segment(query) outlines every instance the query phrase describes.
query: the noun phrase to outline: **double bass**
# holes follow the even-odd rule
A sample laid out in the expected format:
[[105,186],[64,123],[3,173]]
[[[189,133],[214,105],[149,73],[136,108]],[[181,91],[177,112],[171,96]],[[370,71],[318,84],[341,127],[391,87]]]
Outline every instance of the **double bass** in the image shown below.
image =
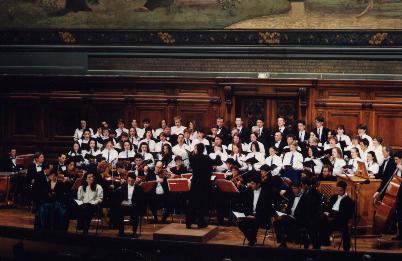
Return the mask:
[[394,217],[397,202],[397,198],[400,186],[402,182],[402,178],[398,177],[396,174],[398,170],[397,168],[394,173],[384,187],[379,193],[379,199],[383,195],[382,201],[376,200],[375,205],[375,210],[373,226],[373,231],[377,233],[382,233],[387,232],[391,222]]

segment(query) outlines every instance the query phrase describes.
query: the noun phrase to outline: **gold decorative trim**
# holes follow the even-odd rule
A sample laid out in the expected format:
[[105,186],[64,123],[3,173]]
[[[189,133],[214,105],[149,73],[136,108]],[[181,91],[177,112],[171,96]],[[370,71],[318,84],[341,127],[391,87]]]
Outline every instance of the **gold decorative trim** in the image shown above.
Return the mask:
[[64,43],[71,44],[76,42],[76,39],[75,38],[71,33],[67,32],[59,32],[59,35],[61,39],[62,39]]
[[168,44],[173,44],[177,41],[176,40],[173,36],[168,33],[164,32],[158,32],[158,35],[160,39],[161,39],[163,43]]
[[280,33],[276,32],[268,33],[270,32],[260,32],[259,34],[260,38],[259,43],[262,44],[267,44],[271,45],[276,44],[280,44]]
[[387,38],[388,34],[389,33],[378,33],[374,35],[369,39],[369,44],[372,45],[382,45]]

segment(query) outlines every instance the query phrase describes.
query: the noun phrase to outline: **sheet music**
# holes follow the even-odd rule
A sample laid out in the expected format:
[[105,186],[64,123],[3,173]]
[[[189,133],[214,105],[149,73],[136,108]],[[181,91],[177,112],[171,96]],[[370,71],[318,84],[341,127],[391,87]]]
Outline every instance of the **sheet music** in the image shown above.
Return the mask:
[[288,214],[278,211],[276,211],[276,214],[280,217]]
[[232,212],[236,218],[237,219],[241,218],[245,218],[246,217],[244,213],[233,211]]
[[79,205],[82,205],[83,203],[83,201],[75,199],[74,201]]

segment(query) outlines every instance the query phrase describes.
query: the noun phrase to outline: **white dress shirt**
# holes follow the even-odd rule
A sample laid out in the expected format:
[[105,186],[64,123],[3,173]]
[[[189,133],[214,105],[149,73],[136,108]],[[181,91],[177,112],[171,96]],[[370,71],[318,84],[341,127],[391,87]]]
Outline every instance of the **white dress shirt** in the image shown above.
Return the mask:
[[143,159],[143,161],[148,160],[152,161],[146,165],[150,168],[153,168],[154,166],[154,158],[152,154],[150,153],[142,152],[138,153],[141,154]]
[[357,158],[353,159],[353,158],[349,160],[348,165],[354,166],[353,167],[350,172],[352,174],[356,173],[356,172],[358,168],[358,161],[362,162],[363,161],[359,158]]
[[322,134],[323,130],[323,126],[322,126],[318,128],[317,127],[317,132],[318,138],[321,142],[321,138],[323,133]]
[[367,170],[368,171],[370,175],[374,175],[378,174],[379,170],[379,164],[375,162],[371,161],[372,162],[366,162],[366,166]]
[[136,127],[138,128],[136,128],[137,134],[139,138],[140,139],[144,138],[145,130],[146,129],[140,128]]
[[[303,157],[301,153],[297,152],[286,152],[283,158],[283,166],[287,165],[291,165],[292,167],[293,168],[297,170],[302,170],[303,168]],[[293,154],[293,164],[291,164],[291,160]]]
[[130,151],[122,151],[118,154],[118,158],[123,158],[121,159],[129,158],[133,158],[135,156],[135,152],[132,150],[128,150]]
[[[206,146],[210,146],[210,144],[208,140],[204,138],[204,139],[201,140],[197,139],[193,140],[190,147],[190,151],[193,151],[196,144],[197,145],[198,143],[202,143]],[[205,147],[204,154],[205,155],[207,154],[206,149]]]
[[261,191],[261,187],[253,191],[253,196],[254,194],[253,201],[253,214],[256,213],[256,209],[257,205],[260,195]]
[[228,154],[225,152],[212,152],[214,153],[210,153],[209,156],[212,160],[215,160],[218,155],[219,155],[223,163],[219,166],[216,166],[216,171],[221,172],[227,170],[227,166],[226,163],[225,163],[228,157]]
[[98,184],[97,183],[96,188],[94,192],[89,186],[86,187],[86,191],[84,191],[83,186],[80,186],[77,192],[77,200],[80,201],[85,204],[85,203],[89,203],[93,205],[96,205],[102,202],[103,198],[103,191],[102,187]]
[[183,161],[183,163],[188,169],[189,163],[189,157],[188,152],[190,151],[190,147],[188,145],[184,144],[181,146],[178,144],[172,148],[172,151],[175,156],[181,156]]
[[382,145],[378,145],[377,147],[373,146],[372,149],[374,152],[376,156],[378,164],[381,165],[382,165],[382,164],[384,160],[384,156],[382,150],[383,149]]
[[163,141],[165,142],[160,141],[156,143],[155,146],[155,152],[161,152],[162,150],[162,148],[164,144],[168,144],[168,145],[172,146],[170,142],[168,141]]
[[346,164],[346,161],[344,159],[340,159],[339,158],[335,159],[335,160],[333,164],[333,176],[337,175],[338,174],[342,174],[343,170],[343,168]]
[[[84,129],[78,128],[75,131],[74,136],[73,136],[75,141],[80,140],[82,136]],[[94,136],[94,132],[93,132],[92,128],[88,128],[89,132],[90,130],[90,135],[91,137]]]
[[323,165],[322,161],[318,159],[311,159],[310,157],[306,157],[304,160],[304,162],[307,162],[312,160],[313,161],[315,165],[314,166],[314,171],[312,170],[316,175],[317,173],[317,175],[321,173]]
[[134,187],[136,186],[130,186],[132,185],[128,184],[128,201],[131,202],[132,202],[132,198],[134,190]]
[[155,152],[155,148],[156,142],[154,140],[150,139],[143,139],[139,142],[139,146],[141,143],[145,143],[144,142],[148,144],[150,152]]
[[280,156],[276,155],[272,156],[270,156],[265,159],[265,164],[267,164],[269,166],[274,165],[278,166],[273,170],[271,172],[273,176],[279,175],[281,169],[283,164],[282,165],[282,160]]
[[176,135],[183,134],[183,131],[187,128],[184,126],[179,126],[181,127],[173,126],[171,128],[171,135]]
[[116,163],[118,159],[118,155],[119,155],[117,151],[114,149],[110,150],[104,149],[102,152],[102,157],[104,157],[108,163]]
[[153,134],[154,139],[157,139],[159,136],[163,131],[163,129],[161,128],[159,128],[155,130]]
[[334,204],[332,208],[333,211],[335,211],[339,212],[339,208],[340,206],[341,200],[347,196],[346,192],[343,196],[338,195],[337,200]]
[[[261,152],[264,156],[265,154],[265,148],[263,144],[261,142],[257,141],[259,148],[259,152]],[[251,146],[252,142],[250,142],[247,146],[247,152],[251,152]]]
[[[242,142],[241,147],[242,151],[247,151],[248,149],[248,145],[243,143]],[[232,151],[232,143],[228,145],[228,150]]]
[[306,133],[306,131],[299,131],[298,134],[298,138],[300,142],[304,142]]
[[240,165],[239,171],[243,171],[247,170],[248,167],[246,163],[245,162],[245,156],[242,154],[236,154],[232,155],[229,155],[228,158],[231,158],[238,162]]
[[346,146],[350,146],[352,144],[351,141],[350,137],[344,134],[340,135],[338,135],[340,134],[336,135],[336,137],[338,141],[339,142],[344,141],[346,145]]
[[293,204],[291,208],[291,215],[294,216],[294,213],[299,203],[302,196],[302,193],[298,194],[300,195],[295,196],[295,198]]
[[[258,162],[254,164],[254,169],[258,171],[260,170],[260,168],[264,163],[265,159],[264,154],[263,154],[260,152],[254,152],[256,153],[251,152],[249,153],[248,153],[245,160],[247,161],[247,160],[252,158],[255,157]],[[250,166],[249,170],[253,169],[251,167],[253,166]]]
[[160,178],[157,174],[156,176],[157,185],[156,188],[156,195],[162,195],[164,194],[164,190],[162,185],[163,181],[163,178]]
[[119,137],[123,132],[127,134],[129,133],[129,130],[125,128],[122,129],[118,128],[114,131],[116,132],[116,137]]
[[373,146],[373,142],[372,138],[368,135],[367,134],[363,134],[361,137],[361,139],[367,139],[369,142],[369,147],[372,147]]

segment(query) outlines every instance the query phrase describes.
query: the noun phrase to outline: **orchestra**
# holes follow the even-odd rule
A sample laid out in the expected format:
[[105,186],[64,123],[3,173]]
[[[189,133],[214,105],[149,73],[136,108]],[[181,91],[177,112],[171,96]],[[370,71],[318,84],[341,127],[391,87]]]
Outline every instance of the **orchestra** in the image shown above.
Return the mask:
[[[369,137],[367,125],[361,123],[356,127],[357,135],[350,137],[346,135],[344,125],[338,125],[334,131],[327,128],[323,116],[316,116],[313,124],[315,128],[309,132],[305,121],[299,120],[293,126],[285,121],[284,117],[277,117],[277,126],[268,129],[259,117],[251,128],[246,128],[242,118],[236,117],[233,129],[226,128],[223,117],[216,118],[216,124],[206,132],[192,120],[183,125],[181,116],[175,116],[171,128],[165,119],[158,123],[158,128],[153,130],[151,119],[144,119],[142,129],[135,118],[127,127],[123,119],[118,120],[114,129],[106,122],[102,122],[98,128],[90,129],[86,120],[81,120],[73,135],[70,151],[60,152],[54,162],[48,162],[43,153],[35,152],[32,164],[27,167],[22,192],[25,204],[32,203],[36,213],[36,226],[40,229],[50,229],[67,230],[69,219],[78,219],[77,229],[87,234],[92,216],[107,213],[110,217],[111,227],[117,228],[119,237],[125,236],[124,215],[130,216],[133,238],[139,237],[137,230],[143,216],[150,210],[153,223],[168,223],[168,217],[174,212],[186,212],[186,229],[196,229],[192,225],[197,224],[199,229],[207,227],[206,217],[216,213],[218,225],[233,224],[233,217],[251,247],[255,244],[258,228],[274,229],[280,247],[286,247],[288,242],[301,242],[307,248],[312,244],[315,250],[328,243],[329,234],[334,230],[341,230],[344,250],[349,252],[351,239],[350,223],[355,213],[355,202],[346,192],[347,185],[343,180],[336,183],[336,193],[330,197],[323,196],[317,189],[320,182],[336,182],[337,175],[353,176],[364,162],[370,179],[382,179],[381,186],[372,197],[377,202],[386,196],[384,192],[392,179],[401,181],[402,159],[400,151],[394,154],[391,147],[383,144],[382,137]],[[12,148],[0,164],[5,171],[18,172],[17,149]],[[402,191],[396,194],[395,214],[391,223],[397,223],[399,233],[395,240],[401,240],[402,212]],[[171,192],[168,180],[187,177],[190,191]],[[220,180],[224,180],[225,186],[220,185]],[[110,211],[103,212],[104,207]]]

